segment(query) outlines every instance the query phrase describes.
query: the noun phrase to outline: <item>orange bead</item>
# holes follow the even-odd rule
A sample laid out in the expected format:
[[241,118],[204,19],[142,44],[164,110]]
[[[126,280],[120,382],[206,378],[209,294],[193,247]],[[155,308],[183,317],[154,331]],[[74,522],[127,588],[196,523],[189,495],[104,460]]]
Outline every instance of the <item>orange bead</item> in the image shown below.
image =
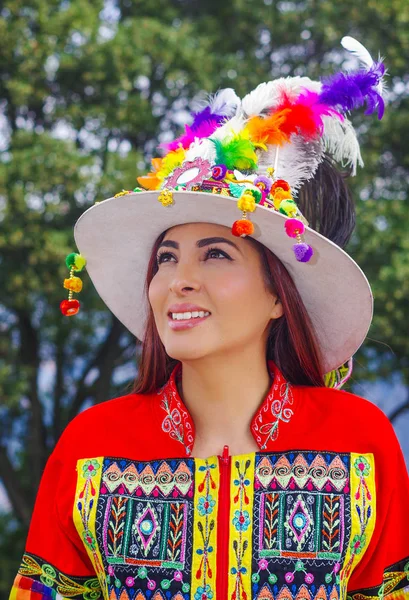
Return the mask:
[[63,300],[60,304],[60,309],[63,315],[66,316],[72,316],[78,313],[80,308],[80,304],[78,300],[74,299],[72,300]]

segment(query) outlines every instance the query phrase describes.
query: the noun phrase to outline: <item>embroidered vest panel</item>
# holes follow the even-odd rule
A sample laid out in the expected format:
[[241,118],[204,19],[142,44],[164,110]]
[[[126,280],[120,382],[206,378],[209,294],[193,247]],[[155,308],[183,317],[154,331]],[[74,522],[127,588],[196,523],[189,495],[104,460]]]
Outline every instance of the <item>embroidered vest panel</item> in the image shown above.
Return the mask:
[[375,477],[373,456],[348,453],[294,451],[281,453],[262,452],[229,457],[167,459],[141,462],[115,457],[95,457],[77,461],[78,478],[73,515],[76,527],[95,569],[105,598],[111,600],[276,600],[336,600],[345,598],[348,579],[369,545],[376,519]]

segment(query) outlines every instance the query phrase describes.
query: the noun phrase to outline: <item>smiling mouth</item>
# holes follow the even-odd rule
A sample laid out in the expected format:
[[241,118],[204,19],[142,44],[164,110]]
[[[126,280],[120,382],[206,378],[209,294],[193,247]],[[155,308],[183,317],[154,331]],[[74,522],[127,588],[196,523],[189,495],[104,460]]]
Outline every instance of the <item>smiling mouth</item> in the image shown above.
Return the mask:
[[203,318],[211,315],[209,314],[212,314],[208,311],[193,311],[191,312],[187,311],[189,312],[177,313],[169,313],[168,317],[170,317],[172,321],[187,321],[192,319]]

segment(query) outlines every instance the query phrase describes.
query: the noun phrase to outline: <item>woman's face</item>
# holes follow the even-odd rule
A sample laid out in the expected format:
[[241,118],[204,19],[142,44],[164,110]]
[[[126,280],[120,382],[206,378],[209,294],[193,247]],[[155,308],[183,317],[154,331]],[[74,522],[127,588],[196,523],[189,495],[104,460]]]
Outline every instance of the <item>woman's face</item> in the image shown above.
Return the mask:
[[275,296],[265,286],[260,257],[256,249],[249,240],[233,236],[229,228],[221,225],[204,223],[195,223],[176,226],[168,230],[158,250],[157,256],[158,270],[149,287],[149,298],[159,335],[169,356],[179,361],[200,359],[212,355],[225,357],[229,354],[265,348],[270,320],[282,316],[282,306]]

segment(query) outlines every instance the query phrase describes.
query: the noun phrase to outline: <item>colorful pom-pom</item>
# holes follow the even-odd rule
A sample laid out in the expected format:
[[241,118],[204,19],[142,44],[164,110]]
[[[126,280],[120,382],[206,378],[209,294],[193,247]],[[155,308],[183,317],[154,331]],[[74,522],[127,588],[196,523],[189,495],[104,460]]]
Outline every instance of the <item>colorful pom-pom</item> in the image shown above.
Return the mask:
[[254,185],[257,186],[260,190],[264,191],[268,194],[272,188],[273,182],[270,178],[262,175],[260,175],[254,179]]
[[279,206],[279,210],[281,213],[291,217],[295,217],[297,213],[297,206],[295,202],[293,200],[289,199],[284,199],[286,200],[282,200]]
[[292,246],[297,261],[302,262],[308,262],[311,258],[313,255],[313,250],[311,246],[310,247],[307,243],[301,242],[303,243],[298,243]]
[[63,284],[64,288],[72,291],[76,293],[79,293],[82,289],[83,284],[81,279],[75,276],[65,279]]
[[74,271],[78,272],[82,271],[86,264],[86,258],[81,255],[77,253],[72,253],[66,256],[66,265],[68,269],[74,268]]
[[74,299],[70,300],[63,300],[60,304],[60,309],[63,315],[66,316],[71,316],[75,315],[79,312],[80,306],[80,304],[78,300]]
[[222,164],[217,164],[219,165],[215,165],[212,169],[212,178],[217,181],[223,180],[225,177],[227,172],[227,168],[226,165]]
[[247,191],[249,193],[252,195],[256,202],[256,203],[260,203],[260,202],[262,198],[262,192],[259,188],[255,187],[253,188],[248,188]]
[[254,212],[254,211],[256,207],[256,202],[252,194],[247,192],[246,192],[238,199],[237,204],[238,208],[242,211],[247,212]]
[[244,237],[250,235],[254,233],[254,227],[253,223],[249,220],[245,219],[241,219],[234,222],[232,228],[232,234],[238,237]]
[[279,210],[282,200],[291,200],[293,199],[290,191],[285,190],[281,188],[277,188],[270,194],[274,197],[273,198],[274,205],[277,210]]
[[298,235],[302,235],[304,233],[305,229],[304,223],[298,219],[290,218],[285,223],[285,229],[288,236],[292,238],[296,238]]
[[282,179],[277,179],[273,184],[271,188],[271,194],[275,189],[279,188],[283,188],[281,189],[288,191],[290,190],[290,185],[286,181]]

